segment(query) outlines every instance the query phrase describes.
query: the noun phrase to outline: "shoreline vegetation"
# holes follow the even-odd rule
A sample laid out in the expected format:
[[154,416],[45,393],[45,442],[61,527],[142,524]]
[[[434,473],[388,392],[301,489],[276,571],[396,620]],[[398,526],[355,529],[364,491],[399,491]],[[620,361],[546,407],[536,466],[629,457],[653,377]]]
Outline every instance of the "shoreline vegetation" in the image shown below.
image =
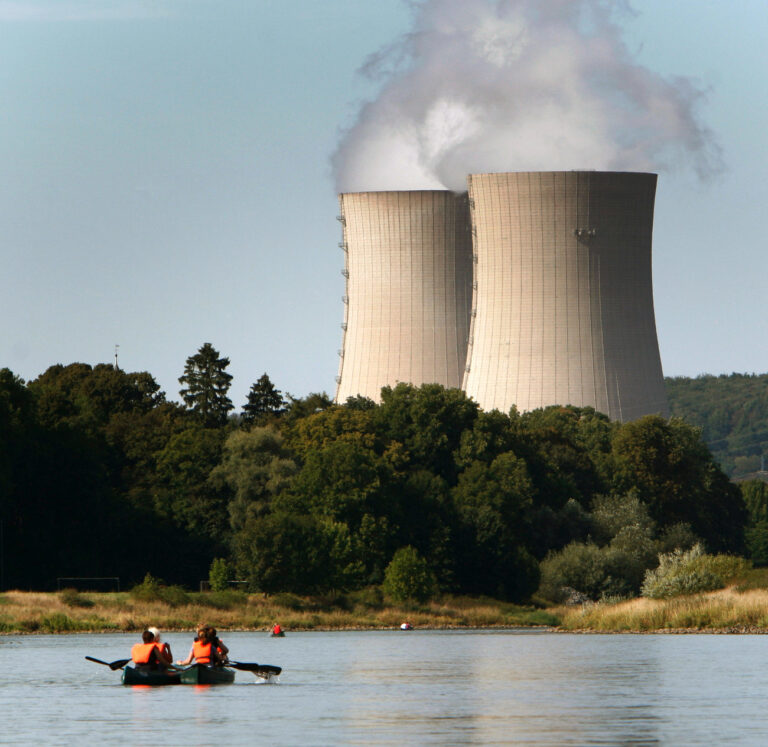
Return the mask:
[[447,596],[425,604],[393,605],[362,593],[321,597],[300,597],[290,594],[263,595],[238,592],[185,592],[179,589],[176,599],[135,600],[130,592],[94,593],[66,589],[60,592],[8,591],[0,595],[0,635],[74,633],[135,632],[153,623],[168,632],[194,630],[203,619],[226,631],[268,631],[277,620],[286,631],[396,629],[406,619],[417,629],[452,629],[542,627],[558,632],[589,633],[768,633],[768,589],[730,588],[664,600],[642,598],[543,608],[511,604],[487,598]]

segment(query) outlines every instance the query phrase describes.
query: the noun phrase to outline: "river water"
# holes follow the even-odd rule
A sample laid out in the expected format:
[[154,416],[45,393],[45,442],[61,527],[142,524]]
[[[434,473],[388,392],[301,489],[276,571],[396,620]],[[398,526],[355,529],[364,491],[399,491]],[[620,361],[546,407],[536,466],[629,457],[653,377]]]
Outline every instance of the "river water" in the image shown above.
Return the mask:
[[[119,673],[84,659],[85,654],[108,661],[127,657],[135,634],[0,637],[0,710],[4,716],[0,736],[1,744],[260,745],[420,745],[424,744],[637,745],[768,745],[768,637],[743,635],[577,635],[525,630],[483,631],[414,631],[290,633],[278,640],[261,633],[222,633],[233,660],[273,664],[284,667],[278,683],[266,683],[247,672],[238,671],[235,684],[204,687],[131,688],[120,685]],[[177,659],[186,656],[192,637],[187,634],[165,634]]]

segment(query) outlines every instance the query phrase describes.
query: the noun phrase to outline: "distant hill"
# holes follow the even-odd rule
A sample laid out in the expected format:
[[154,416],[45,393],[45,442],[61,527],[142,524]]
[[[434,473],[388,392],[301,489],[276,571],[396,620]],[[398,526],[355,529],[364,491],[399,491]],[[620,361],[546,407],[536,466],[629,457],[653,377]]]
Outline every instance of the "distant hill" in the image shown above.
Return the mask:
[[667,377],[665,381],[672,415],[684,418],[686,422],[701,427],[703,436],[713,454],[726,472],[735,479],[743,478],[749,474],[765,469],[763,458],[768,462],[768,374],[733,374],[727,375],[702,375],[695,378],[679,377]]

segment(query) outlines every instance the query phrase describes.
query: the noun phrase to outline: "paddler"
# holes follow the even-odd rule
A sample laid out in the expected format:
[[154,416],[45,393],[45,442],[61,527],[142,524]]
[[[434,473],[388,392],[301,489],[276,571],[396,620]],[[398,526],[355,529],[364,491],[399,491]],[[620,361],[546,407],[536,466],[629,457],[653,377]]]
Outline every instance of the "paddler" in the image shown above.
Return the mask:
[[179,665],[188,665],[194,660],[200,664],[215,665],[221,663],[222,658],[211,640],[208,627],[201,627],[197,632],[197,637],[193,640],[193,645],[187,659],[175,662]]
[[156,644],[154,635],[148,628],[142,632],[142,643],[138,643],[133,646],[131,652],[131,656],[134,663],[137,667],[154,669],[165,668],[172,662]]
[[173,660],[171,649],[168,643],[161,641],[161,634],[158,628],[154,626],[151,626],[146,629],[154,635],[154,642],[163,660],[168,664],[172,664]]

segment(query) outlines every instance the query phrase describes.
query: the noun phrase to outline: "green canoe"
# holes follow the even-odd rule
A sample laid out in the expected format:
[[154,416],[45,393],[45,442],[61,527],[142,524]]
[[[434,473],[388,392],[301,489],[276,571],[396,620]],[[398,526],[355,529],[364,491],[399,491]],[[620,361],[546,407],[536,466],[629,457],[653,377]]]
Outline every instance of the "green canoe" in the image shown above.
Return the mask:
[[207,685],[220,684],[226,684],[234,682],[235,674],[233,670],[222,667],[214,667],[203,664],[195,664],[190,667],[181,671],[180,674],[181,683],[186,685],[193,684]]
[[125,685],[141,685],[156,686],[181,684],[180,673],[172,671],[157,669],[140,669],[126,666],[123,670],[122,677],[122,683]]

